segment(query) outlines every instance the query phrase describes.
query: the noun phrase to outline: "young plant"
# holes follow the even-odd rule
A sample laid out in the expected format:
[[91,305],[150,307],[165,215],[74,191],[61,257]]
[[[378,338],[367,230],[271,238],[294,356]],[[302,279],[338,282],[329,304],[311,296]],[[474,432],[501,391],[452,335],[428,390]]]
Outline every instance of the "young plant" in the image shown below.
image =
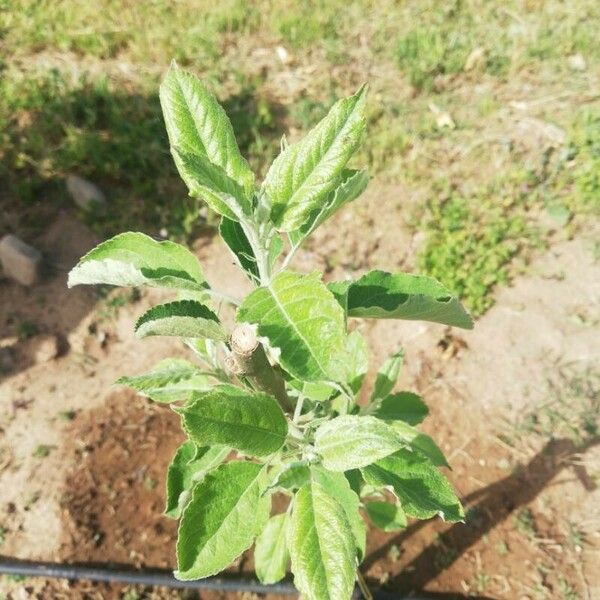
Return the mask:
[[[351,597],[366,544],[365,514],[374,525],[388,532],[404,527],[409,516],[424,519],[438,515],[451,522],[463,519],[463,507],[438,467],[449,466],[435,442],[416,428],[429,412],[420,397],[410,392],[393,392],[403,358],[401,351],[390,357],[379,370],[367,404],[357,403],[368,366],[367,348],[361,334],[351,326],[353,318],[420,319],[471,329],[473,321],[454,295],[433,279],[409,274],[372,271],[355,280],[324,283],[319,272],[303,274],[287,269],[293,255],[313,231],[344,205],[356,199],[369,183],[366,171],[346,168],[363,135],[366,87],[335,104],[325,118],[300,141],[290,146],[283,138],[280,152],[260,186],[238,149],[231,125],[221,106],[197,79],[173,65],[161,86],[160,97],[174,161],[192,196],[201,198],[221,217],[220,234],[236,261],[256,288],[241,301],[211,288],[196,258],[185,248],[170,241],[158,242],[140,233],[124,233],[106,241],[84,256],[69,275],[69,285],[102,284],[174,288],[179,299],[155,306],[141,316],[134,327],[138,336],[180,336],[197,360],[166,359],[148,373],[118,380],[158,403],[169,403],[178,414],[188,439],[177,451],[167,473],[166,515],[179,519],[176,577],[185,581],[217,574],[254,543],[256,574],[263,583],[274,583],[284,577],[290,561],[296,587],[309,600],[345,600]],[[218,316],[227,304],[235,306],[236,325],[229,331]],[[273,493],[290,497],[286,511],[270,516]]]

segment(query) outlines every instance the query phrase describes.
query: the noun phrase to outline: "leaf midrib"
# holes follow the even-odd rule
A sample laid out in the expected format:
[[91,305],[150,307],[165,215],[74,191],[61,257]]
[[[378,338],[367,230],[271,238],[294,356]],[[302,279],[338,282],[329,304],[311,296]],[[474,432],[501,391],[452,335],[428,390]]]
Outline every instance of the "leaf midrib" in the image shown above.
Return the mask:
[[[285,309],[283,303],[282,305],[271,282],[269,283],[268,288],[275,303],[282,315],[305,345],[309,351],[311,356],[321,371],[321,374],[327,377],[327,372],[323,367],[320,361],[315,354],[311,345],[297,327],[294,321],[290,317]],[[294,288],[295,283],[285,289]]]
[[220,421],[215,418],[197,414],[189,413],[197,418],[205,420],[215,424],[219,424],[255,430],[256,432],[266,434],[276,438],[279,440],[284,441],[286,436],[264,428],[254,425],[243,423],[227,421]]
[[199,551],[190,568],[186,569],[186,572],[193,568],[196,564],[197,559],[200,554],[219,533],[234,512],[238,507],[242,501],[255,485],[258,485],[257,480],[261,476],[263,469],[260,469],[243,492],[242,492],[233,506],[223,519],[212,535],[208,538],[200,551]]

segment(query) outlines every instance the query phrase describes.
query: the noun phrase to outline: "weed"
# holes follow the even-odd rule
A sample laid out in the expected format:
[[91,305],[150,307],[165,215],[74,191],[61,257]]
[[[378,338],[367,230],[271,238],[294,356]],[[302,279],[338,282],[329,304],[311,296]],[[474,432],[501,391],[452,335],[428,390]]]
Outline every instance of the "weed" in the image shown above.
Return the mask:
[[46,458],[55,447],[55,446],[43,444],[38,444],[31,454],[35,458]]
[[77,414],[75,410],[63,410],[65,411],[60,411],[57,413],[57,417],[61,420],[68,422],[72,421],[75,419],[76,415]]
[[41,496],[41,492],[39,491],[33,491],[25,501],[23,509],[26,511],[28,511],[37,503]]
[[537,538],[537,531],[532,511],[528,508],[524,508],[518,512],[515,518],[515,524],[518,531],[526,535],[531,539]]
[[1,576],[7,581],[11,583],[21,583],[25,581],[26,581],[27,577],[22,575],[21,575],[10,574],[6,575]]
[[98,310],[97,315],[99,321],[108,321],[116,319],[119,313],[120,309],[129,304],[135,303],[139,301],[141,297],[141,293],[139,289],[135,288],[124,292],[117,292],[113,293],[109,288],[104,288],[100,295],[105,297],[104,301]]
[[22,321],[17,324],[17,336],[20,341],[24,341],[33,337],[39,333],[39,328],[37,324],[30,321]]
[[550,389],[550,398],[546,401],[541,403],[525,415],[514,427],[516,433],[523,431],[529,434],[533,434],[547,440],[563,436],[580,445],[589,440],[597,439],[600,434],[599,424],[600,416],[600,403],[598,399],[600,392],[600,374],[592,369],[588,369],[580,373],[563,372],[559,382]]
[[577,593],[574,587],[562,576],[559,576],[559,586],[562,596],[563,600],[581,600],[581,596]]
[[434,564],[436,569],[443,570],[447,568],[455,561],[458,556],[458,553],[456,549],[440,545],[436,550],[434,558]]
[[569,524],[569,532],[568,536],[569,544],[575,548],[581,549],[586,543],[586,537],[584,532],[572,524]]
[[502,540],[496,544],[496,550],[500,556],[504,556],[508,554],[509,552],[509,548],[508,544],[504,541]]
[[482,572],[478,572],[475,576],[474,585],[478,593],[484,593],[490,582],[491,578],[488,574]]
[[335,0],[302,0],[295,3],[286,3],[280,2],[276,3],[270,17],[270,24],[272,29],[294,48],[306,48],[317,43],[330,42],[336,40],[339,34],[340,11],[343,13],[348,4]]
[[510,262],[527,243],[526,238],[532,234],[524,216],[512,211],[509,199],[508,204],[500,198],[482,194],[468,198],[452,194],[446,200],[429,201],[426,230],[428,234],[426,243],[418,256],[418,266],[428,274],[437,278],[464,298],[466,303],[475,314],[481,314],[493,304],[491,293],[495,286],[506,283],[510,276]]

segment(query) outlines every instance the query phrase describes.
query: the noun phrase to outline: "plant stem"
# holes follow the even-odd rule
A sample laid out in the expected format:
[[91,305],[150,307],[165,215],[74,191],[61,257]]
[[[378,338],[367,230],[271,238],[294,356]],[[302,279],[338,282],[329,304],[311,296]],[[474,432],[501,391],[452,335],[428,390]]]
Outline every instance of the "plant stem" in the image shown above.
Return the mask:
[[244,220],[241,220],[240,223],[254,254],[256,261],[261,285],[268,285],[270,281],[270,268],[268,252],[263,241],[262,237],[259,232],[259,228],[256,223]]
[[247,324],[238,324],[233,331],[230,339],[233,360],[232,369],[238,377],[246,377],[258,389],[273,395],[278,401],[284,411],[291,412],[295,409],[287,394],[283,378],[277,369],[270,364],[263,347],[258,340],[254,328]]
[[296,423],[301,415],[303,404],[305,397],[303,394],[300,394],[297,400],[295,409],[293,417],[293,422]]
[[363,596],[364,600],[373,600],[373,597],[367,584],[365,580],[360,571],[357,568],[357,582]]
[[300,244],[294,246],[293,245],[283,261],[280,267],[280,271],[284,270],[288,267],[296,252],[300,246]]
[[216,299],[224,301],[236,307],[242,304],[240,300],[220,291],[209,288],[207,288],[206,291],[210,296]]

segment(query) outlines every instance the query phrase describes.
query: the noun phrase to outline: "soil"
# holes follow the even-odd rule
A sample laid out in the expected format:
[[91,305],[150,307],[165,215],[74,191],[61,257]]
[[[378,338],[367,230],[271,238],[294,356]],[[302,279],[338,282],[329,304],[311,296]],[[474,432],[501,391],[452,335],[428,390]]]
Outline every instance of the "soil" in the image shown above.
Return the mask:
[[[469,333],[422,322],[356,322],[374,351],[367,386],[386,354],[404,345],[407,355],[400,386],[421,393],[432,410],[424,428],[437,439],[453,467],[448,474],[468,508],[466,524],[448,525],[439,521],[415,522],[397,535],[371,532],[363,571],[370,585],[397,592],[426,592],[449,598],[600,598],[598,569],[600,498],[596,483],[600,465],[598,438],[575,437],[562,421],[545,428],[543,418],[556,412],[550,400],[565,400],[567,422],[598,417],[590,408],[599,392],[597,362],[600,351],[600,264],[594,260],[591,241],[598,232],[592,225],[574,240],[555,239],[548,251],[539,255],[511,287],[498,291],[496,304]],[[53,561],[108,562],[138,566],[173,567],[176,524],[162,516],[165,469],[182,437],[177,417],[166,407],[158,406],[112,385],[119,375],[140,373],[168,355],[185,355],[180,343],[170,340],[135,340],[131,327],[137,315],[164,296],[153,289],[137,297],[117,292],[102,297],[92,288],[66,289],[66,272],[96,240],[77,220],[64,212],[37,243],[51,264],[45,281],[30,291],[5,280],[0,283],[0,348],[10,359],[0,384],[0,552],[6,556]],[[386,201],[390,212],[372,210],[372,221],[364,224],[362,209],[351,207],[322,230],[310,248],[296,257],[295,267],[302,271],[320,267],[331,279],[352,275],[369,267],[408,269],[419,239],[401,226],[403,215],[389,216],[407,199],[402,189],[382,188],[369,191],[365,205]],[[0,590],[8,598],[181,598],[181,592],[34,579],[18,581],[2,579]],[[212,284],[231,294],[243,294],[248,287],[217,238],[200,238],[194,247]],[[61,340],[61,354],[48,362],[35,362],[23,337],[23,322],[36,323],[39,334],[53,334]],[[250,598],[254,595],[201,593],[201,599]],[[252,559],[247,555],[231,568],[236,572],[249,572]]]

